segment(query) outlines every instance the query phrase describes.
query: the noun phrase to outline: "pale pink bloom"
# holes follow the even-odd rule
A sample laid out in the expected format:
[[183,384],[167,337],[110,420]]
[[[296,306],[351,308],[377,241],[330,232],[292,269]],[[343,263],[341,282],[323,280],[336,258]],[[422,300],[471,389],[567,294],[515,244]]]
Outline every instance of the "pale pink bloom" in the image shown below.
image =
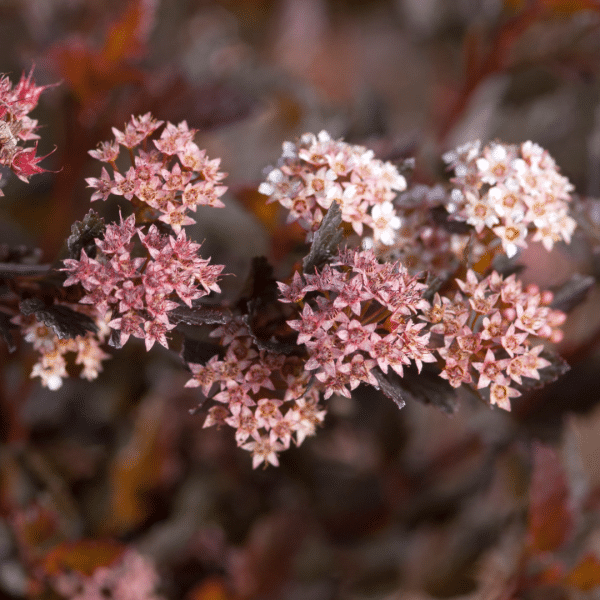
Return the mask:
[[186,209],[183,207],[175,205],[169,202],[168,204],[166,213],[160,216],[159,220],[164,222],[172,227],[175,233],[179,233],[184,226],[193,224],[197,221],[186,215]]
[[324,391],[324,398],[327,399],[334,394],[339,394],[349,398],[351,397],[351,392],[346,386],[350,384],[350,379],[348,375],[338,370],[336,370],[335,374],[331,375],[324,371],[318,372],[315,377],[322,383]]
[[292,436],[295,431],[295,426],[298,424],[293,420],[294,414],[292,410],[288,410],[287,413],[273,424],[269,432],[269,438],[272,443],[279,442],[284,450],[289,448],[292,440]]
[[481,347],[482,343],[480,332],[473,333],[467,326],[457,334],[456,339],[460,349],[472,355],[477,353]]
[[536,335],[537,331],[545,324],[545,316],[550,310],[544,307],[540,307],[536,304],[530,302],[526,307],[518,303],[515,307],[517,315],[517,319],[514,324],[518,328],[531,334]]
[[543,345],[539,345],[522,354],[512,358],[508,367],[507,371],[511,378],[519,384],[522,383],[521,377],[523,376],[539,380],[540,376],[538,370],[545,367],[550,366],[551,362],[538,356],[543,349]]
[[156,176],[149,180],[142,180],[136,191],[136,195],[139,200],[158,210],[166,208],[170,195],[160,188],[160,181]]
[[293,410],[289,411],[286,415],[294,424],[293,428],[296,435],[296,445],[300,446],[306,438],[315,435],[316,429],[324,420],[326,412],[314,399],[307,395],[297,399]]
[[161,169],[161,174],[164,180],[163,189],[167,191],[183,190],[189,182],[192,177],[192,173],[188,171],[182,172],[180,166],[177,162],[171,170],[165,169]]
[[503,302],[513,305],[520,303],[523,291],[522,290],[522,285],[520,281],[516,279],[514,274],[505,279],[501,288],[501,298]]
[[126,280],[121,287],[114,292],[114,297],[120,300],[118,309],[121,314],[131,310],[141,310],[144,306],[144,290],[143,286],[134,284],[132,280]]
[[299,332],[298,340],[298,344],[305,343],[313,338],[319,329],[320,330],[327,331],[333,324],[331,320],[324,319],[322,314],[314,312],[310,305],[308,303],[304,305],[301,320],[291,320],[286,323],[293,329]]
[[156,341],[167,349],[169,347],[166,335],[168,331],[174,329],[176,325],[156,319],[151,321],[147,321],[144,323],[145,335],[145,340],[146,350],[149,351]]
[[137,178],[135,169],[131,167],[124,176],[117,172],[114,173],[114,181],[111,190],[112,194],[124,196],[124,199],[131,200],[136,193],[141,182]]
[[448,358],[444,368],[440,374],[440,377],[447,380],[451,386],[455,388],[459,387],[464,383],[471,383],[472,378],[469,372],[469,363],[465,360],[460,362],[452,358]]
[[528,336],[528,333],[516,333],[515,325],[511,324],[505,333],[501,338],[502,347],[504,348],[511,358],[516,354],[520,354],[525,350],[523,345]]
[[397,358],[394,354],[394,351],[399,344],[398,336],[394,333],[389,334],[383,338],[378,333],[372,333],[370,341],[371,342],[370,346],[369,355],[375,359],[380,369],[387,374],[389,366],[398,362]]
[[235,438],[239,447],[250,437],[256,440],[260,439],[259,426],[253,410],[248,406],[240,404],[232,404],[229,408],[231,416],[226,419],[226,423],[230,426],[236,429]]
[[384,182],[390,189],[398,191],[404,191],[407,187],[407,183],[405,177],[399,173],[397,167],[389,162],[378,162],[377,167],[377,176],[379,180]]
[[480,282],[478,277],[472,269],[468,269],[466,275],[465,282],[459,279],[455,279],[456,283],[464,294],[470,295],[474,295],[477,293],[483,294],[486,290],[487,282],[484,280]]
[[519,247],[527,248],[527,244],[525,240],[527,235],[527,228],[523,222],[517,223],[507,220],[504,225],[493,228],[493,231],[501,238],[503,248],[509,258],[512,258],[517,252]]
[[177,156],[181,162],[182,166],[193,171],[197,172],[201,171],[206,160],[206,155],[205,151],[200,149],[194,142],[190,141],[185,144],[185,145],[182,151],[179,152]]
[[96,159],[103,162],[112,163],[118,158],[120,151],[118,143],[113,142],[109,141],[110,142],[100,142],[97,149],[88,151],[91,156]]
[[349,354],[354,352],[358,349],[369,352],[371,345],[371,336],[377,327],[376,322],[369,325],[364,325],[359,321],[354,319],[347,324],[341,324],[337,329],[336,334],[343,342],[343,350],[344,354]]
[[484,148],[483,153],[483,157],[476,160],[476,163],[481,181],[493,185],[498,182],[502,182],[507,176],[511,169],[511,162],[514,157],[514,150],[510,147],[497,143],[492,143]]
[[355,389],[359,384],[363,382],[373,386],[377,386],[378,382],[371,372],[377,363],[375,360],[369,359],[365,359],[363,355],[359,354],[355,354],[352,358],[350,362],[345,362],[337,368],[337,372],[346,374],[348,377],[348,381],[351,390]]
[[154,140],[154,144],[159,151],[167,155],[173,155],[184,152],[188,142],[192,141],[195,131],[189,129],[186,121],[183,121],[177,125],[167,122],[165,127],[162,132],[159,140]]
[[375,240],[380,242],[386,245],[390,245],[394,243],[395,235],[395,231],[399,229],[401,222],[391,202],[385,202],[382,204],[378,204],[373,207],[371,213],[373,231]]
[[507,323],[503,319],[500,311],[495,311],[490,318],[487,316],[483,318],[481,334],[481,339],[485,340],[498,341],[505,332]]
[[[242,404],[248,406],[254,406],[256,403],[249,394],[250,387],[246,384],[228,379],[225,383],[226,388],[214,395],[212,398],[217,401],[228,404]],[[245,368],[249,362],[248,363],[241,368]]]
[[140,133],[144,134],[145,137],[149,136],[161,126],[165,122],[160,120],[156,120],[153,115],[149,111],[143,115],[137,117],[133,116],[131,118],[131,125]]
[[488,202],[498,216],[502,217],[505,220],[521,221],[524,217],[526,208],[519,196],[519,190],[514,190],[499,184],[490,189],[487,194]]
[[351,147],[346,146],[341,148],[335,155],[331,152],[327,153],[327,157],[330,168],[335,175],[343,177],[348,175],[355,165],[356,159]]
[[123,132],[122,132],[114,127],[112,129],[113,134],[117,143],[124,146],[129,149],[132,149],[139,145],[148,135],[143,131],[138,130],[133,123],[126,124]]
[[[287,303],[295,303],[301,301],[308,291],[313,291],[317,287],[306,285],[303,279],[297,271],[293,275],[292,281],[290,285],[281,282],[277,282],[281,296],[280,298],[280,302]],[[313,288],[307,290],[306,287]]]
[[77,284],[80,284],[90,291],[95,288],[98,282],[95,276],[103,267],[99,262],[94,259],[90,259],[82,247],[80,260],[68,259],[63,260],[65,267],[60,269],[62,271],[69,271],[70,274],[63,284],[66,287]]
[[330,376],[334,376],[337,370],[338,360],[344,356],[344,351],[336,342],[335,338],[323,332],[318,338],[316,335],[316,341],[307,341],[306,345],[309,352],[309,360],[304,364],[307,371],[318,369]]
[[[275,168],[270,171],[266,177],[266,181],[260,184],[258,189],[259,193],[270,197],[267,201],[267,203],[287,197],[292,190],[292,183],[286,175],[279,169]],[[300,186],[298,182],[295,186],[296,187]]]
[[191,363],[188,365],[194,377],[185,384],[185,387],[201,387],[204,395],[208,396],[211,388],[218,379],[218,356],[214,356],[208,361],[206,365]]
[[336,173],[331,169],[323,167],[314,173],[308,171],[303,178],[305,183],[306,195],[313,195],[319,198],[325,197],[332,182],[337,179]]
[[479,313],[484,314],[489,314],[495,306],[500,295],[499,293],[489,295],[485,295],[484,292],[478,290],[469,298],[469,302],[473,310]]
[[277,453],[285,448],[278,442],[265,437],[260,437],[257,439],[241,446],[242,448],[251,452],[253,457],[253,469],[257,468],[260,464],[264,463],[265,467],[269,464],[275,466],[279,466],[279,463]]
[[256,410],[255,408],[255,414],[258,426],[268,430],[277,424],[283,417],[280,408],[283,403],[281,400],[266,398],[258,399]]
[[51,355],[43,355],[43,360],[34,364],[30,376],[31,378],[38,377],[41,379],[42,386],[46,387],[51,390],[55,391],[62,387],[63,379],[69,377],[66,368],[66,362],[62,356],[58,352],[52,361],[47,358]]
[[86,178],[85,180],[89,187],[94,188],[96,190],[92,195],[90,199],[91,202],[95,201],[99,199],[105,201],[111,193],[113,185],[114,185],[105,167],[102,167],[101,175],[100,178]]
[[492,383],[490,387],[490,402],[493,406],[494,404],[507,411],[511,410],[510,398],[521,396],[521,393],[507,384],[499,383]]
[[496,359],[492,350],[488,348],[483,362],[473,362],[472,365],[479,373],[479,378],[477,388],[484,388],[488,386],[492,383],[504,384],[506,382],[506,378],[505,374],[507,367],[510,363],[510,359]]
[[333,306],[338,309],[342,309],[349,307],[354,314],[360,315],[361,311],[361,302],[370,298],[369,292],[365,290],[363,281],[360,276],[355,276],[348,283],[348,281],[340,285],[338,289],[338,294],[333,303]]
[[477,233],[481,233],[485,227],[489,228],[499,223],[498,217],[488,202],[469,191],[465,191],[465,197],[467,201],[464,209],[467,223],[474,226]]
[[276,389],[271,379],[271,370],[266,365],[259,363],[254,363],[249,368],[245,376],[245,380],[254,393],[257,393],[261,387],[273,390]]
[[229,410],[225,407],[221,405],[217,405],[212,407],[208,409],[208,414],[204,422],[203,427],[204,428],[210,427],[214,425],[221,426],[227,424],[227,420],[230,415]]
[[183,206],[195,212],[197,210],[197,206],[205,203],[205,197],[206,185],[204,181],[196,184],[187,183],[183,191],[181,197],[181,201]]

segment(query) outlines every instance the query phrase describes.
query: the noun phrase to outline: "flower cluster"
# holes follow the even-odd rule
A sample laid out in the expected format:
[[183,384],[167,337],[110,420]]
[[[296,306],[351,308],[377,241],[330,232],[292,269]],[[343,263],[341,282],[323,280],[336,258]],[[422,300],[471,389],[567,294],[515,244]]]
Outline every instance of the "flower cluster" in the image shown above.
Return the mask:
[[146,558],[130,548],[114,563],[108,566],[97,567],[89,576],[73,570],[52,576],[52,587],[62,597],[69,600],[97,600],[101,598],[109,598],[113,600],[159,600],[163,597],[156,592],[159,582],[159,578],[154,565]]
[[568,216],[568,204],[571,200],[570,192],[574,189],[567,178],[561,175],[556,164],[548,152],[536,144],[528,141],[517,146],[494,142],[481,149],[479,142],[468,144],[446,154],[444,159],[454,171],[452,182],[456,185],[448,209],[456,219],[462,220],[473,226],[479,235],[490,231],[500,239],[505,253],[510,257],[514,256],[520,247],[527,247],[528,233],[533,232],[532,241],[540,241],[547,250],[551,250],[555,242],[564,241],[569,243],[576,224],[575,220]]
[[[71,273],[64,283],[65,286],[80,284],[86,292],[80,303],[93,305],[102,317],[110,314],[109,328],[120,331],[120,345],[125,343],[131,335],[145,340],[147,351],[157,342],[168,348],[167,333],[176,326],[169,319],[169,312],[179,306],[178,299],[191,307],[193,300],[203,297],[212,291],[221,292],[216,280],[225,266],[209,264],[211,260],[203,260],[198,253],[200,245],[188,240],[183,229],[177,236],[161,234],[154,223],[144,234],[144,227],[135,227],[135,215],[131,215],[119,224],[108,224],[103,239],[96,239],[96,258],[90,258],[82,248],[80,260],[66,259],[64,271]],[[132,256],[136,234],[141,241],[146,256],[136,257]]]
[[[90,200],[105,199],[111,194],[122,196],[131,202],[136,212],[118,224],[108,225],[102,239],[96,239],[95,258],[88,256],[83,249],[79,260],[66,258],[64,270],[71,272],[64,285],[81,284],[86,293],[80,302],[93,305],[102,316],[110,314],[109,328],[119,331],[121,346],[132,336],[144,339],[148,350],[157,342],[168,348],[167,333],[176,326],[169,320],[169,312],[178,307],[180,301],[191,307],[192,302],[214,291],[220,292],[217,280],[224,266],[211,264],[198,255],[199,245],[188,239],[182,227],[196,222],[186,214],[201,205],[223,207],[219,198],[227,189],[219,184],[225,175],[219,171],[220,160],[209,160],[193,141],[194,131],[189,129],[185,121],[176,125],[167,122],[158,140],[149,137],[164,124],[148,114],[132,118],[122,131],[113,128],[114,141],[100,143],[98,149],[90,152],[93,157],[111,165],[114,171],[112,179],[104,166],[100,178],[87,178],[88,185],[96,189]],[[121,146],[127,148],[132,164],[123,175],[117,165]],[[141,242],[142,256],[133,254],[136,235]],[[161,228],[177,234],[163,233],[153,221],[160,221]],[[143,224],[136,228],[136,218]]]
[[252,453],[254,469],[262,463],[278,465],[277,452],[288,449],[292,440],[299,446],[307,436],[315,435],[316,427],[324,420],[325,410],[318,403],[320,394],[318,387],[309,385],[310,376],[299,357],[276,354],[256,348],[248,329],[241,317],[234,317],[225,325],[212,331],[211,336],[220,338],[221,345],[226,348],[225,356],[214,355],[205,365],[190,363],[193,376],[185,387],[200,387],[205,395],[220,403],[209,409],[204,427],[215,425],[228,425],[236,429],[235,438],[238,446]]
[[[23,142],[40,139],[35,132],[38,125],[37,120],[31,119],[28,115],[37,106],[41,93],[48,86],[36,86],[32,80],[32,70],[28,76],[22,75],[20,81],[14,87],[9,78],[5,76],[0,77],[0,164],[8,167],[22,180],[26,183],[31,175],[46,171],[37,164],[46,157],[36,156],[37,143],[33,146],[24,146]],[[0,196],[4,194],[0,191]]]
[[[89,152],[91,156],[110,165],[114,171],[113,176],[103,167],[99,178],[86,178],[88,185],[95,189],[90,201],[105,200],[112,194],[124,197],[140,210],[140,218],[147,221],[153,220],[159,214],[158,220],[170,225],[177,234],[183,226],[196,223],[187,212],[196,212],[198,206],[224,207],[219,199],[227,189],[219,183],[226,175],[219,171],[220,159],[209,160],[204,152],[192,141],[196,131],[189,129],[185,120],[177,125],[167,122],[159,138],[150,140],[150,136],[164,124],[149,113],[142,116],[134,117],[125,126],[123,131],[113,128],[114,140],[101,143],[97,149]],[[118,163],[121,147],[127,148],[131,164],[124,172],[119,171]]]
[[303,306],[300,319],[288,321],[288,325],[298,332],[298,343],[304,343],[310,356],[304,367],[315,372],[315,376],[323,385],[326,399],[334,393],[348,396],[361,382],[378,386],[372,371],[377,365],[385,374],[391,368],[402,376],[404,366],[414,361],[420,370],[423,362],[434,362],[435,358],[428,348],[429,334],[421,331],[426,324],[413,321],[412,317],[420,309],[427,308],[428,304],[421,296],[426,286],[407,273],[399,262],[380,264],[371,250],[361,251],[346,250],[341,252],[331,266],[326,265],[318,272],[301,277],[297,272],[290,285],[280,284],[283,302],[298,303]]
[[374,152],[361,146],[347,144],[340,140],[334,140],[323,130],[319,135],[305,134],[296,143],[284,142],[282,156],[277,167],[268,172],[267,180],[259,186],[259,192],[270,197],[268,202],[278,201],[289,210],[288,222],[297,221],[309,232],[307,238],[318,228],[325,213],[334,201],[341,206],[342,220],[350,224],[358,235],[362,235],[364,226],[372,228],[374,239],[384,244],[391,244],[394,236],[394,231],[400,227],[400,220],[396,214],[392,202],[398,191],[406,190],[406,180],[391,163],[374,159]]
[[[231,316],[209,335],[220,339],[221,352],[204,363],[188,363],[193,376],[186,387],[198,387],[212,402],[203,426],[232,426],[238,446],[252,453],[254,466],[278,463],[278,453],[314,434],[326,413],[319,400],[336,394],[348,396],[362,383],[379,387],[392,371],[402,379],[406,367],[414,363],[420,373],[423,363],[437,363],[436,371],[454,387],[471,386],[492,403],[510,411],[510,398],[520,395],[524,377],[540,379],[540,370],[549,366],[538,340],[559,341],[564,314],[549,307],[553,295],[530,286],[525,290],[514,275],[505,279],[495,272],[481,280],[469,269],[458,293],[447,274],[460,272],[462,261],[476,259],[492,248],[494,236],[500,237],[506,253],[512,256],[531,228],[549,250],[557,239],[569,240],[575,222],[566,214],[571,187],[544,150],[528,142],[519,147],[491,144],[481,152],[477,144],[461,148],[447,158],[455,170],[454,189],[450,194],[442,187],[414,186],[404,193],[406,181],[393,165],[375,159],[371,150],[334,140],[325,132],[304,135],[295,143],[285,142],[278,168],[272,169],[259,191],[290,210],[288,221],[298,220],[318,246],[315,272],[296,272],[288,283],[279,282],[280,304],[273,307],[279,323],[287,322],[286,338],[295,337],[296,347],[279,354],[277,338],[261,344],[245,315]],[[79,284],[85,292],[80,302],[91,305],[123,345],[130,336],[145,339],[147,350],[156,342],[168,347],[167,335],[175,326],[171,311],[220,289],[217,282],[223,267],[202,259],[182,227],[195,222],[187,214],[201,205],[219,206],[224,189],[218,161],[209,160],[194,143],[188,125],[167,123],[158,139],[150,138],[163,124],[149,114],[132,118],[122,131],[114,129],[115,141],[103,143],[91,155],[113,167],[112,176],[104,166],[100,177],[86,180],[94,190],[92,201],[114,194],[131,201],[135,214],[107,227],[90,251],[82,250],[79,260],[65,259],[66,286]],[[341,210],[332,212],[362,237],[362,249],[336,250],[333,218],[315,235],[335,202]],[[441,287],[431,303],[423,297],[427,287],[419,278],[423,270],[441,278]],[[121,145],[128,149],[131,165],[126,171],[119,170]],[[447,210],[468,225],[447,222]]]
[[554,297],[550,291],[541,292],[535,285],[524,288],[514,275],[504,278],[495,272],[480,281],[474,271],[467,271],[466,280],[456,280],[462,292],[457,292],[453,299],[436,294],[430,307],[423,312],[422,318],[431,324],[430,331],[443,336],[443,346],[436,351],[443,358],[444,366],[441,375],[454,387],[471,384],[479,390],[489,388],[490,402],[510,411],[510,398],[520,396],[521,392],[514,388],[514,384],[522,385],[522,377],[541,379],[538,371],[551,363],[540,356],[543,344],[532,346],[532,339],[547,339],[553,342],[559,342],[563,334],[558,328],[566,318],[565,314],[548,306]]
[[448,195],[446,190],[441,185],[431,186],[416,184],[398,196],[394,202],[394,208],[400,220],[400,226],[394,233],[392,243],[388,245],[383,244],[370,237],[363,237],[362,247],[366,249],[372,248],[379,259],[387,262],[399,260],[413,275],[424,271],[433,272],[442,277],[446,276],[454,271],[462,261],[469,242],[471,255],[476,258],[485,251],[485,247],[476,241],[472,242],[470,235],[449,230],[446,223],[435,218],[440,210],[444,210]]
[[[40,359],[34,364],[30,377],[39,377],[43,386],[53,390],[58,390],[62,386],[63,378],[68,378],[66,354],[75,353],[74,365],[81,365],[80,377],[84,378],[90,381],[95,379],[102,370],[102,361],[111,357],[99,347],[106,341],[110,330],[105,322],[100,318],[95,318],[97,329],[96,333],[89,332],[84,335],[68,339],[60,339],[51,328],[37,321],[34,315],[27,316],[20,314],[12,319],[13,323],[20,326],[24,339],[33,344],[34,349],[40,353]],[[89,307],[69,304],[68,307],[93,317],[93,312]]]

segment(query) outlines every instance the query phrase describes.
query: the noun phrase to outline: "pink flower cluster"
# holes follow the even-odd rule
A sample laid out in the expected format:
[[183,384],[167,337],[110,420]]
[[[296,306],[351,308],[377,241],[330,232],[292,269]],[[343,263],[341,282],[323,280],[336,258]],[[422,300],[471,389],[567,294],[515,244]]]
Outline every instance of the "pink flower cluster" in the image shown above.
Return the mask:
[[441,376],[449,381],[452,386],[471,385],[481,390],[489,387],[489,401],[506,410],[510,410],[510,398],[522,395],[513,385],[522,383],[522,377],[541,379],[538,370],[548,366],[550,362],[539,356],[544,345],[532,346],[532,339],[547,339],[553,342],[560,341],[562,333],[558,328],[565,320],[565,314],[548,306],[552,299],[552,293],[547,291],[542,292],[534,285],[525,289],[513,274],[505,279],[495,272],[480,281],[475,273],[469,270],[465,281],[457,279],[461,292],[457,292],[453,300],[436,294],[430,307],[424,311],[422,318],[432,324],[429,331],[443,335],[443,347],[436,350],[445,363]]
[[310,376],[299,357],[276,354],[256,348],[246,326],[240,317],[234,317],[225,325],[214,330],[210,335],[219,338],[226,351],[224,357],[214,356],[205,364],[190,364],[193,375],[185,387],[200,387],[205,395],[220,403],[209,410],[203,427],[227,425],[236,429],[235,438],[238,446],[252,453],[254,469],[262,463],[278,465],[277,453],[289,448],[292,440],[299,446],[307,436],[315,435],[316,427],[324,420],[325,410],[319,404],[319,387],[309,385]]
[[87,576],[76,571],[62,573],[52,578],[52,586],[59,595],[69,600],[99,600],[107,597],[113,600],[159,600],[164,597],[155,592],[160,582],[154,564],[148,559],[131,549],[125,552],[114,564],[104,567],[97,567],[91,575]]
[[[185,120],[177,125],[167,122],[159,138],[150,140],[150,136],[164,124],[149,113],[132,119],[125,126],[123,131],[113,128],[115,140],[101,143],[97,149],[89,152],[91,156],[110,165],[114,171],[112,179],[107,169],[103,166],[100,178],[87,178],[87,184],[96,190],[90,200],[106,200],[110,194],[121,196],[133,203],[136,208],[140,208],[140,219],[151,220],[159,213],[158,219],[171,226],[177,234],[183,226],[195,223],[187,211],[196,212],[198,206],[224,207],[219,199],[227,189],[219,183],[226,175],[219,171],[220,159],[209,160],[204,152],[192,141],[196,131],[189,129]],[[121,146],[127,148],[131,165],[126,171],[120,172],[118,162]]]
[[457,219],[462,220],[473,226],[478,234],[491,230],[501,241],[503,249],[509,257],[515,256],[519,247],[527,247],[528,234],[533,232],[532,241],[539,241],[550,251],[555,243],[561,241],[569,243],[577,222],[567,214],[573,188],[566,177],[560,175],[557,165],[547,151],[528,140],[518,146],[494,142],[481,149],[479,142],[467,144],[445,155],[444,159],[454,171],[455,177],[451,180],[457,187],[452,194],[452,202],[447,206]]
[[283,153],[278,166],[268,173],[266,181],[259,186],[259,192],[270,197],[267,202],[277,201],[289,210],[288,222],[297,221],[308,231],[307,240],[319,226],[325,213],[334,201],[341,206],[342,220],[350,224],[358,235],[362,235],[364,225],[372,229],[374,238],[384,244],[391,244],[396,230],[401,225],[392,203],[397,191],[406,190],[406,180],[391,163],[374,159],[374,152],[361,146],[347,144],[340,140],[334,140],[323,130],[316,136],[309,133],[303,135],[296,143],[284,142]]
[[288,325],[298,332],[298,343],[306,345],[309,357],[305,365],[306,370],[316,371],[315,376],[325,390],[325,399],[335,393],[347,396],[362,382],[377,386],[377,381],[371,371],[377,366],[386,374],[389,366],[402,377],[403,366],[415,362],[420,370],[423,362],[436,362],[428,348],[429,334],[421,332],[426,324],[413,321],[412,317],[420,309],[427,308],[428,304],[421,296],[426,286],[410,276],[400,262],[379,264],[372,251],[359,251],[347,250],[341,252],[332,266],[326,265],[313,275],[307,274],[303,277],[296,273],[290,285],[279,283],[283,302],[298,303],[303,306],[300,319],[288,321]]
[[[48,86],[36,86],[32,78],[33,69],[28,76],[22,75],[20,81],[14,87],[9,78],[5,76],[0,77],[0,164],[9,167],[23,182],[28,182],[28,178],[32,175],[46,171],[37,164],[46,157],[36,157],[37,143],[33,146],[24,146],[22,142],[36,140],[40,138],[35,132],[38,125],[37,120],[31,119],[28,115],[37,105],[42,91]],[[0,191],[0,196],[4,194]]]
[[34,349],[40,353],[40,359],[34,364],[30,377],[39,377],[43,386],[53,390],[59,389],[62,385],[63,379],[68,377],[66,356],[70,353],[75,353],[74,364],[82,367],[80,376],[90,381],[96,379],[102,368],[102,361],[111,357],[101,349],[101,345],[105,342],[110,331],[105,321],[93,314],[93,310],[85,306],[68,304],[69,308],[96,317],[95,322],[98,328],[96,333],[89,332],[85,335],[69,339],[61,339],[54,333],[52,329],[37,321],[34,315],[27,316],[20,314],[13,318],[12,322],[20,326],[22,334],[25,340],[33,344]]
[[[417,183],[398,196],[393,205],[402,224],[395,232],[392,245],[385,245],[377,242],[368,236],[362,239],[362,248],[372,248],[379,259],[387,262],[399,260],[412,275],[426,271],[433,272],[442,277],[454,271],[463,259],[467,245],[472,242],[470,234],[450,232],[443,224],[435,221],[434,214],[435,210],[444,206],[447,200],[447,192],[440,184],[432,187]],[[471,243],[471,254],[475,256],[486,249],[481,244]]]
[[[87,293],[80,303],[93,305],[102,317],[110,314],[109,328],[120,331],[120,345],[124,344],[131,335],[145,340],[147,351],[157,342],[168,348],[167,335],[176,325],[170,322],[168,313],[179,306],[178,299],[191,307],[193,300],[203,297],[212,291],[221,292],[216,280],[225,266],[209,264],[211,260],[203,260],[198,253],[200,245],[188,240],[183,229],[176,237],[160,233],[156,225],[151,225],[145,234],[143,227],[135,227],[135,216],[131,215],[119,224],[108,224],[103,239],[95,239],[97,251],[96,259],[90,258],[82,248],[80,260],[64,259],[65,268],[70,274],[63,286],[81,284]],[[137,234],[145,251],[145,256],[135,257],[131,255]]]

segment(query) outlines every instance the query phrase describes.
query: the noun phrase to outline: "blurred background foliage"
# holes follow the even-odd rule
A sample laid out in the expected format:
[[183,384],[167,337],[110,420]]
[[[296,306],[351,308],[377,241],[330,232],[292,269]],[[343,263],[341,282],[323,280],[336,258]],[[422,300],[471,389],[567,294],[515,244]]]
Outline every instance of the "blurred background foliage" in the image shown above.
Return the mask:
[[[135,342],[118,352],[95,383],[70,380],[56,393],[27,378],[35,359],[23,342],[13,355],[0,346],[0,598],[54,598],[47,584],[56,563],[86,572],[113,559],[116,547],[133,546],[156,562],[164,597],[189,600],[278,599],[284,600],[571,599],[600,597],[600,384],[597,346],[600,336],[598,285],[569,318],[561,350],[573,369],[557,383],[516,401],[510,415],[465,398],[453,416],[411,402],[400,412],[392,402],[360,387],[353,399],[332,398],[325,428],[313,439],[281,456],[281,468],[253,472],[246,452],[239,451],[230,432],[201,428],[202,417],[188,414],[200,398],[183,386],[187,378],[178,357],[156,347],[149,355]],[[280,279],[289,275],[290,255],[302,245],[303,235],[256,192],[264,167],[277,160],[283,140],[321,129],[373,148],[381,159],[417,158],[414,182],[433,183],[445,179],[441,153],[476,138],[514,143],[530,139],[547,148],[580,192],[590,232],[598,238],[600,182],[600,6],[596,0],[130,0],[1,0],[0,5],[0,70],[15,79],[34,64],[38,84],[60,83],[46,91],[34,116],[41,122],[40,154],[56,149],[43,165],[52,171],[26,184],[10,178],[0,203],[0,241],[41,248],[44,263],[60,259],[72,223],[88,211],[90,194],[83,181],[101,169],[86,153],[134,114],[152,111],[158,119],[184,120],[199,131],[196,141],[229,172],[226,210],[200,213],[194,236],[203,243],[203,254],[238,276],[224,279],[224,294],[232,300],[242,287],[252,256],[268,255]],[[577,272],[599,276],[596,246],[582,237],[548,254],[532,246],[521,257],[523,280],[556,287]],[[93,207],[112,220],[118,213],[118,202]]]

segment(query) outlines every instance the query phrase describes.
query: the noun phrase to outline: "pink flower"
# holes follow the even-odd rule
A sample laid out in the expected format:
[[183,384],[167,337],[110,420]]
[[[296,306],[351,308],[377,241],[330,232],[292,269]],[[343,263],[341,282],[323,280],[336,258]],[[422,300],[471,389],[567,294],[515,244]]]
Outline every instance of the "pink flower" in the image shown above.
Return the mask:
[[112,163],[118,158],[120,151],[118,143],[109,141],[107,142],[100,142],[97,149],[88,151],[89,155],[102,162]]
[[112,194],[124,196],[124,199],[131,200],[139,188],[140,182],[137,178],[135,169],[131,167],[124,176],[117,172],[114,173],[114,180],[111,190]]
[[507,220],[504,225],[493,228],[493,231],[501,238],[503,248],[510,259],[517,253],[519,247],[527,247],[525,239],[527,235],[527,227],[522,222],[520,223]]
[[10,163],[10,167],[17,176],[23,181],[28,183],[28,178],[33,175],[49,171],[38,166],[39,162],[51,154],[52,152],[42,157],[36,156],[37,148],[37,142],[34,147],[19,150],[14,154]]
[[492,405],[497,405],[505,410],[511,411],[510,398],[521,396],[521,393],[517,390],[503,383],[492,383],[490,389],[490,401]]
[[282,450],[283,446],[279,443],[268,438],[263,437],[243,445],[242,448],[251,452],[253,456],[253,469],[257,468],[263,462],[266,468],[266,464],[271,464],[274,466],[279,466],[277,452]]
[[91,202],[100,199],[105,201],[111,193],[114,184],[104,166],[102,169],[100,178],[86,178],[86,182],[88,183],[88,187],[95,188],[96,190],[92,195],[90,199]]
[[143,327],[144,323],[143,318],[134,312],[128,312],[120,317],[112,320],[108,324],[109,328],[120,331],[120,344],[121,346],[125,344],[131,335],[135,337],[143,339],[145,335]]
[[186,215],[186,209],[169,202],[167,205],[167,209],[165,213],[159,217],[159,220],[164,222],[171,226],[177,235],[180,232],[183,226],[194,224],[197,221]]
[[503,383],[507,380],[504,374],[507,368],[510,363],[510,359],[497,360],[494,355],[491,349],[488,348],[483,362],[476,362],[472,363],[474,368],[479,372],[479,378],[477,388],[484,388],[490,385],[490,383]]
[[302,316],[301,320],[293,320],[286,322],[289,326],[299,332],[298,340],[298,344],[305,343],[313,338],[319,330],[327,331],[332,326],[333,322],[330,320],[326,320],[321,313],[315,313],[309,304],[305,304],[302,312]]
[[361,311],[361,301],[369,299],[370,295],[364,288],[364,284],[361,277],[356,276],[349,281],[339,286],[338,290],[338,294],[334,301],[333,306],[338,309],[349,307],[354,314],[360,315]]
[[471,383],[472,378],[469,372],[469,365],[468,361],[458,361],[452,358],[447,358],[445,367],[440,375],[440,377],[447,379],[451,386],[456,388],[465,383]]
[[147,352],[151,349],[155,342],[157,342],[166,348],[169,348],[166,336],[167,332],[175,328],[176,325],[168,323],[156,319],[151,321],[146,321],[144,324],[145,334],[144,338]]
[[252,409],[245,405],[239,404],[230,405],[231,416],[226,419],[227,424],[236,429],[235,440],[240,447],[250,436],[255,440],[260,439],[259,426],[255,415]]
[[516,333],[515,325],[511,324],[505,334],[501,338],[502,347],[504,348],[511,358],[516,354],[522,353],[524,349],[522,345],[528,337],[528,333]]
[[63,261],[66,266],[60,269],[62,271],[71,271],[70,275],[63,284],[66,287],[80,283],[86,289],[90,291],[95,288],[98,283],[95,275],[101,267],[100,263],[93,259],[89,258],[84,249],[81,249],[81,260],[67,259]]

